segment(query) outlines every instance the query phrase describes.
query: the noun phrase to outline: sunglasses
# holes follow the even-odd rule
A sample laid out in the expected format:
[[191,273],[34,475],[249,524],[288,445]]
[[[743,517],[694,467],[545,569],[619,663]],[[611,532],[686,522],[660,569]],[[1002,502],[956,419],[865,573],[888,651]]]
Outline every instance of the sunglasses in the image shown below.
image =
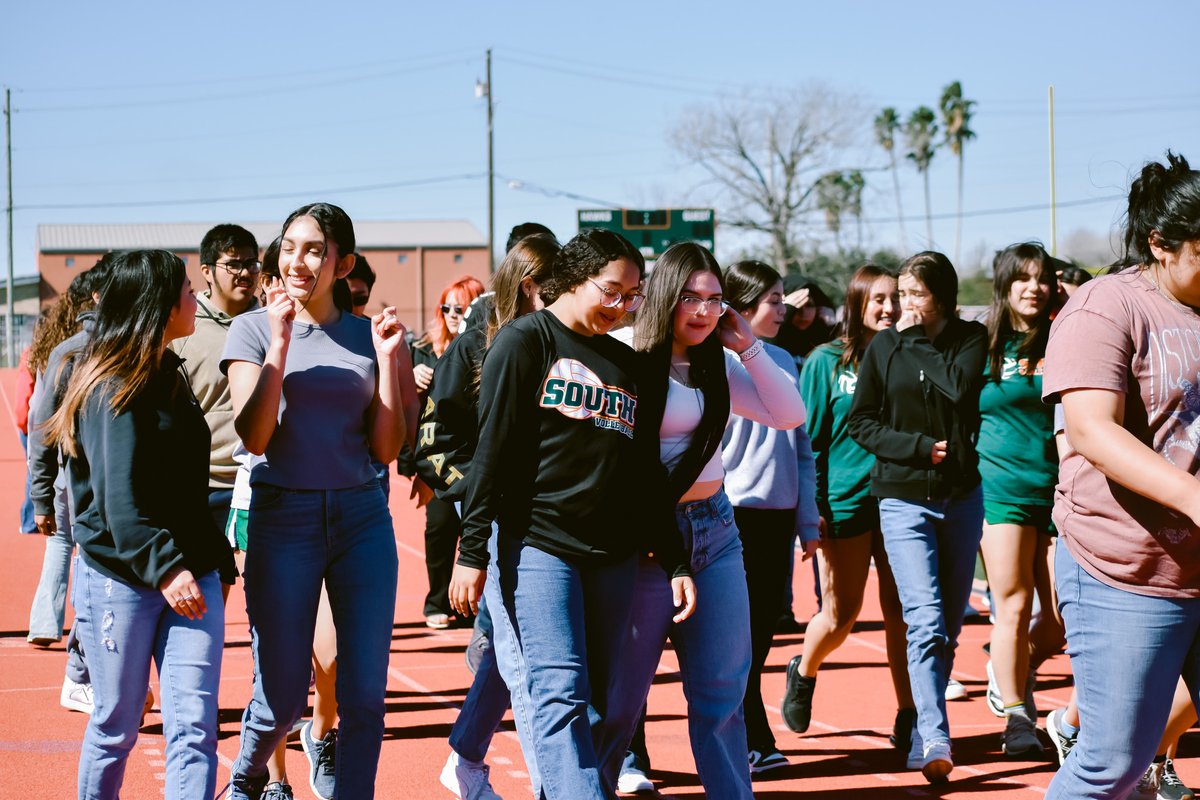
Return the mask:
[[464,307],[459,305],[442,304],[440,308],[444,316],[445,315],[453,313],[455,315],[461,316],[464,312]]

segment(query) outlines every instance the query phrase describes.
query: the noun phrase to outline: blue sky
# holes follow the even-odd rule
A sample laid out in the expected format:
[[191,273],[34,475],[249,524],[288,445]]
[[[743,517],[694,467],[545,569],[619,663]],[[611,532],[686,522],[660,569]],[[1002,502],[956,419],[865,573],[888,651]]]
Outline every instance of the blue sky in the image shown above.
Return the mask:
[[[700,172],[672,150],[667,134],[688,106],[818,81],[860,100],[864,108],[862,144],[846,152],[846,163],[884,165],[886,155],[870,142],[869,119],[882,106],[936,105],[942,86],[960,79],[966,96],[978,102],[967,160],[963,261],[1019,239],[1050,239],[1049,211],[994,212],[1048,203],[1046,86],[1056,86],[1058,199],[1071,204],[1058,214],[1059,251],[1071,232],[1082,228],[1106,236],[1120,221],[1121,201],[1100,199],[1124,194],[1132,171],[1170,146],[1200,164],[1200,87],[1193,45],[1200,9],[1194,2],[995,3],[626,3],[475,2],[439,3],[120,2],[12,3],[6,8],[0,82],[13,89],[15,261],[18,274],[34,271],[36,224],[55,222],[228,221],[281,219],[302,201],[336,201],[359,219],[467,218],[486,233],[485,105],[473,92],[488,46],[494,50],[497,240],[521,220],[544,221],[564,239],[575,232],[576,195],[633,207],[705,205]],[[869,175],[866,235],[868,245],[899,245],[890,175]],[[931,169],[935,215],[955,210],[955,161],[944,151]],[[909,241],[923,245],[921,183],[915,170],[901,168]],[[953,249],[954,220],[935,221],[935,246]],[[718,256],[751,243],[718,229]]]

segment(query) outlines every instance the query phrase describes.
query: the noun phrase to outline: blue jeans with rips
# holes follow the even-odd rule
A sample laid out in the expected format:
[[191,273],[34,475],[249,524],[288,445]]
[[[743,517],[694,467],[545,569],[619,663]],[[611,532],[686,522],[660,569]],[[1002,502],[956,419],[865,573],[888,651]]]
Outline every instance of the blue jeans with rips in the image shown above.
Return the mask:
[[1154,757],[1168,719],[1174,691],[1182,674],[1195,703],[1200,702],[1200,599],[1154,597],[1134,594],[1102,583],[1081,567],[1063,543],[1056,548],[1055,569],[1059,606],[1064,619],[1081,723],[1077,743],[1047,789],[1047,800],[1076,800],[1080,798],[1126,798]]
[[217,759],[218,693],[224,638],[224,606],[217,572],[195,577],[208,609],[201,620],[190,620],[171,609],[158,589],[131,585],[103,575],[80,559],[74,600],[79,632],[86,644],[95,705],[86,729],[79,762],[78,793],[79,800],[117,799],[122,786],[127,758],[136,742],[153,659],[158,665],[165,746],[165,797],[169,800],[190,800],[213,797],[216,789]]
[[907,630],[907,660],[919,732],[926,746],[935,741],[950,742],[944,692],[953,666],[956,646],[972,587],[976,557],[982,533],[983,514],[982,493],[978,486],[963,497],[943,500],[919,501],[884,498],[880,500],[880,522],[886,550],[896,581]]
[[336,688],[339,710],[339,725],[335,780],[339,800],[372,798],[384,728],[385,695],[392,638],[398,563],[391,517],[377,479],[358,486],[339,490],[290,490],[264,484],[254,485],[248,519],[249,537],[245,568],[245,590],[255,666],[253,694],[243,716],[240,753],[232,769],[235,775],[254,777],[264,775],[270,754],[307,707],[313,639],[321,585],[326,584],[336,630],[338,661]]
[[[697,589],[697,607],[691,617],[676,625],[672,620],[675,611],[669,578],[657,561],[642,559],[635,595],[633,621],[625,648],[624,670],[618,687],[619,709],[614,710],[613,725],[622,725],[624,743],[628,743],[641,713],[668,636],[675,646],[688,708],[689,737],[697,771],[708,796],[731,800],[753,799],[748,761],[748,745],[742,707],[752,660],[749,601],[741,542],[731,503],[723,489],[709,499],[676,507],[676,525],[682,536]],[[620,767],[621,752],[613,769]]]
[[535,789],[544,800],[607,800],[615,795],[616,774],[602,775],[603,758],[620,760],[626,743],[606,718],[613,695],[613,683],[625,663],[623,646],[630,622],[631,602],[638,561],[633,555],[610,564],[578,565],[501,534],[493,534],[489,546],[492,551],[485,591],[495,630],[494,650],[499,670],[510,690],[514,718]]

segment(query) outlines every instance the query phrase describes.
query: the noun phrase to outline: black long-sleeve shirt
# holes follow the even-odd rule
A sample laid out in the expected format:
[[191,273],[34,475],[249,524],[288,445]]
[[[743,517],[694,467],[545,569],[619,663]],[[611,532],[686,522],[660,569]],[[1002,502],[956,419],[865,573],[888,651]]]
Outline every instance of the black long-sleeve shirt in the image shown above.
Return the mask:
[[[920,324],[899,332],[891,328],[877,333],[863,355],[848,423],[849,436],[877,458],[871,474],[873,496],[917,500],[957,497],[979,485],[978,457],[975,447],[980,424],[979,399],[987,350],[987,329],[979,323],[951,318],[936,339],[931,342]],[[939,465],[932,464],[932,445],[943,440],[947,442],[947,457]]]
[[179,368],[181,360],[168,349],[159,370],[141,392],[116,416],[109,405],[113,394],[112,384],[103,384],[92,393],[77,419],[78,456],[67,459],[67,471],[76,513],[73,535],[89,565],[103,574],[134,585],[156,588],[167,573],[178,566],[190,570],[196,578],[217,568],[228,583],[236,573],[229,544],[213,522],[207,503],[210,442],[210,433],[203,414]]
[[423,481],[434,490],[438,498],[451,503],[464,501],[466,493],[466,479],[478,436],[478,427],[475,376],[477,367],[482,361],[486,345],[486,330],[480,326],[473,326],[457,336],[450,344],[436,364],[432,381],[422,409],[417,438],[416,469]]
[[659,496],[650,501],[647,492],[666,489],[652,478],[657,467],[657,431],[635,438],[637,404],[635,356],[631,348],[609,336],[583,336],[569,329],[547,310],[522,317],[501,329],[485,357],[480,380],[479,437],[469,470],[459,564],[482,569],[488,562],[486,545],[494,519],[502,536],[511,536],[576,564],[612,562],[641,551],[653,550],[669,575],[680,574],[684,560],[678,533],[645,516],[645,508],[662,504]]
[[66,365],[88,344],[94,324],[95,314],[89,311],[78,316],[82,329],[51,350],[44,372],[39,378],[42,385],[37,389],[30,410],[28,443],[27,447],[30,478],[30,497],[36,514],[48,516],[54,514],[53,504],[60,463],[58,448],[46,446],[43,427],[57,409],[65,389]]

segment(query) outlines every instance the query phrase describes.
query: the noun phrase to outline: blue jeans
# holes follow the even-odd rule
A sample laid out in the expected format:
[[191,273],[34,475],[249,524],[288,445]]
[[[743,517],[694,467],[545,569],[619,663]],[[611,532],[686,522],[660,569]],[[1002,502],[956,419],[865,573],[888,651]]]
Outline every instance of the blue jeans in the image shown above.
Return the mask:
[[1056,774],[1046,795],[1047,800],[1074,800],[1078,798],[1125,798],[1154,757],[1165,727],[1178,679],[1182,675],[1196,704],[1200,699],[1200,599],[1179,599],[1143,596],[1105,585],[1089,574],[1076,562],[1065,545],[1056,548],[1055,569],[1059,606],[1063,615],[1081,723],[1078,740],[1062,768]]
[[[34,519],[34,508],[30,497],[31,483],[31,474],[26,463],[26,478],[23,498],[19,513],[20,519],[20,533],[37,533],[37,528]],[[23,453],[27,455],[27,434],[18,431]]]
[[953,666],[956,645],[972,586],[983,521],[982,491],[977,487],[964,497],[945,500],[919,501],[884,498],[880,500],[880,521],[886,552],[896,580],[907,631],[907,660],[919,733],[925,743],[950,740],[944,692]]
[[243,715],[240,750],[233,774],[255,777],[265,774],[268,757],[306,709],[311,672],[311,656],[321,584],[326,584],[336,630],[338,661],[336,693],[340,713],[335,779],[339,800],[373,797],[384,726],[384,706],[396,594],[398,562],[391,518],[378,481],[347,489],[301,491],[260,484],[253,487],[248,519],[249,537],[245,566],[245,591],[255,665],[253,695]]
[[622,668],[638,559],[632,555],[613,564],[580,566],[501,534],[493,534],[489,547],[493,551],[485,589],[495,628],[493,648],[502,677],[510,689],[512,706],[523,751],[534,755],[526,758],[531,775],[541,774],[540,796],[549,800],[606,800],[614,795],[616,775],[602,775],[603,758],[620,760],[626,742],[607,720],[607,708],[613,696],[613,683]]
[[54,506],[56,530],[54,535],[46,538],[46,545],[41,574],[30,609],[29,626],[29,638],[60,639],[64,628],[65,609],[72,558],[75,545],[72,535],[71,517],[64,477],[61,473],[55,484]]
[[748,743],[742,708],[752,659],[749,603],[742,547],[731,504],[723,490],[707,500],[676,506],[676,524],[683,538],[697,590],[697,608],[690,618],[679,624],[673,624],[674,607],[669,578],[657,562],[643,558],[635,591],[633,622],[625,648],[624,667],[616,695],[621,701],[612,723],[622,725],[623,741],[628,742],[646,699],[668,635],[675,646],[688,708],[689,735],[696,767],[707,796],[726,800],[753,799],[747,755]]
[[165,797],[169,800],[190,800],[213,797],[216,789],[217,759],[218,693],[224,638],[224,606],[217,572],[195,577],[208,609],[201,620],[191,621],[171,609],[157,589],[130,585],[102,575],[81,558],[74,597],[79,631],[87,646],[95,704],[86,729],[79,762],[78,797],[83,800],[119,797],[128,756],[136,741],[153,658],[159,669],[165,748]]

